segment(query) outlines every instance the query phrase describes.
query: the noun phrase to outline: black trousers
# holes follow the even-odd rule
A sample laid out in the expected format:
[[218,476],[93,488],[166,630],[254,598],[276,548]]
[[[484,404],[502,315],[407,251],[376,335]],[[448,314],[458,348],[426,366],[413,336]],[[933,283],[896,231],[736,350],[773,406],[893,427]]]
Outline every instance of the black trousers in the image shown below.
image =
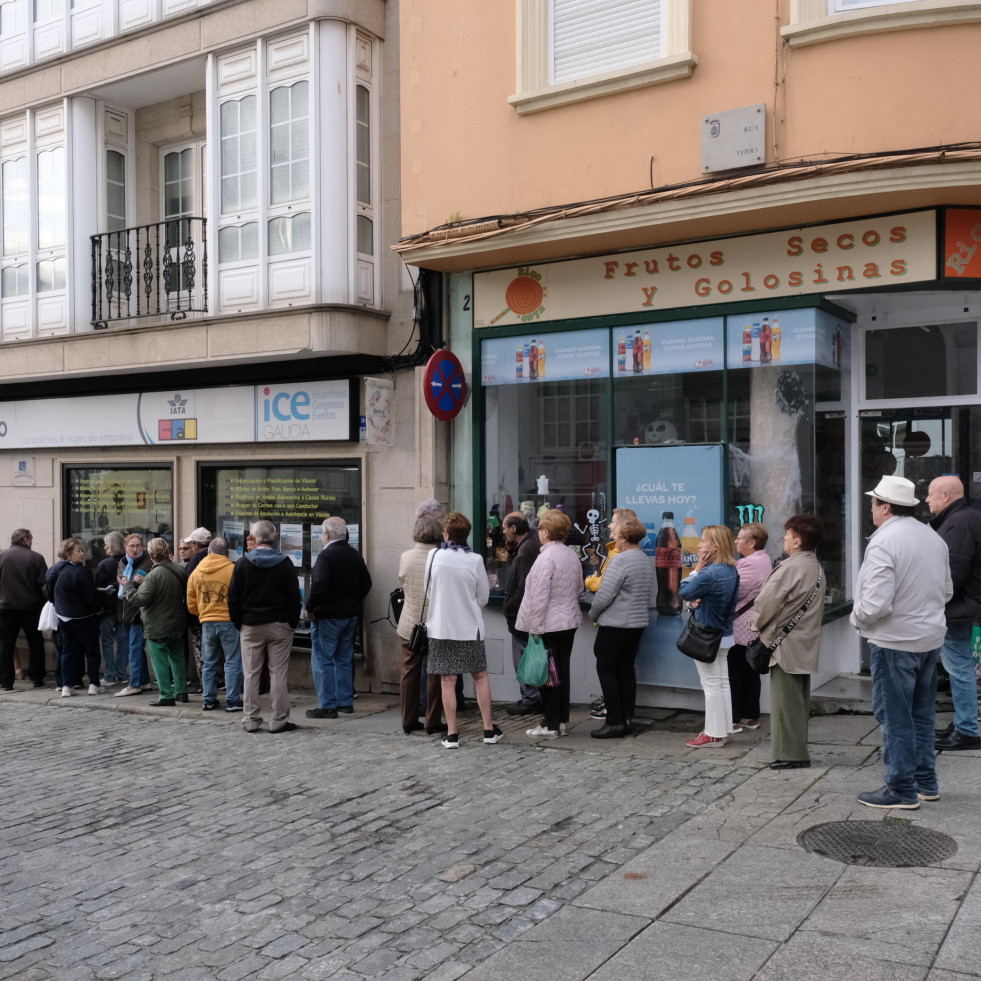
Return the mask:
[[727,664],[730,683],[733,723],[737,724],[740,719],[758,719],[760,715],[761,676],[748,665],[745,654],[746,650],[745,645],[733,645],[730,650]]
[[540,688],[544,723],[548,730],[558,731],[560,723],[568,723],[571,691],[570,661],[575,633],[575,628],[568,630],[542,634],[544,644],[554,659],[560,683],[557,687],[544,687]]
[[44,642],[42,635],[38,628],[38,621],[41,610],[37,609],[10,609],[0,611],[0,686],[7,688],[13,687],[15,678],[14,655],[18,635],[23,629],[29,650],[29,676],[36,684],[44,681],[46,671],[45,667]]
[[623,628],[599,626],[594,644],[594,654],[596,658],[596,669],[606,706],[606,721],[608,725],[624,725],[627,719],[632,719],[635,711],[636,687],[635,660],[640,640],[645,628]]

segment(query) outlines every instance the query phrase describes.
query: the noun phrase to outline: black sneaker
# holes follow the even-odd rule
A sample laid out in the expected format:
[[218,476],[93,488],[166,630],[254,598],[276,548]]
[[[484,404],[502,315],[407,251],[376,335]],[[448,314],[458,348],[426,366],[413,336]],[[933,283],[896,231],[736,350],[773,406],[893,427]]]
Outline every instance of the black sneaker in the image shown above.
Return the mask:
[[593,703],[590,714],[590,718],[596,720],[605,720],[607,713],[605,701],[601,699],[597,702]]
[[939,740],[945,739],[954,734],[955,728],[953,722],[952,722],[942,729],[935,729],[935,738]]
[[307,718],[318,719],[334,719],[338,718],[338,709],[328,709],[316,708],[305,711],[305,715]]
[[495,744],[503,738],[504,732],[495,724],[492,729],[483,731],[483,742],[487,744]]
[[459,748],[459,733],[448,734],[444,736],[441,742],[442,747],[446,749],[455,749]]
[[202,711],[212,711],[217,710],[221,708],[220,702],[204,702],[202,705]]
[[239,712],[243,712],[243,705],[237,704],[227,703],[226,701],[225,711],[230,713]]

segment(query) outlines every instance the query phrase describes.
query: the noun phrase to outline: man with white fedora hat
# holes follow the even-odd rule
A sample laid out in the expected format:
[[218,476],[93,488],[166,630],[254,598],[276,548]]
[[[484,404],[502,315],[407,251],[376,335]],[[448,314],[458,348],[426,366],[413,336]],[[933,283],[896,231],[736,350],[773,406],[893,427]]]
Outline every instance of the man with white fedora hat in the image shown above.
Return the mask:
[[858,794],[858,800],[869,807],[918,809],[921,800],[939,800],[934,747],[935,704],[937,660],[946,635],[945,607],[953,592],[946,544],[934,530],[914,517],[917,500],[913,483],[904,477],[884,476],[869,495],[875,532],[870,537],[856,583],[851,624],[869,641],[873,687],[873,709],[882,734],[886,784],[879,790]]

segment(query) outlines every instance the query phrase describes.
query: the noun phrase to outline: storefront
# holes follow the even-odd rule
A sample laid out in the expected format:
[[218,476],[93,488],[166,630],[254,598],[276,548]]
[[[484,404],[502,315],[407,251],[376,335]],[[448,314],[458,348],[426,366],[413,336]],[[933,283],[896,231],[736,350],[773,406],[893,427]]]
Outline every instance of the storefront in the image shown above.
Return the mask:
[[[871,524],[864,494],[886,472],[914,479],[922,499],[933,476],[958,472],[972,497],[981,487],[981,473],[970,468],[978,458],[978,344],[981,210],[933,209],[630,252],[457,275],[451,287],[454,349],[471,351],[475,387],[473,509],[485,518],[487,568],[493,590],[502,595],[508,577],[498,520],[510,510],[523,510],[534,519],[544,507],[562,508],[573,521],[572,539],[586,575],[602,562],[612,508],[632,507],[649,530],[643,546],[657,567],[658,591],[637,664],[647,703],[688,705],[698,684],[694,666],[673,647],[682,624],[676,584],[689,572],[699,532],[705,524],[762,521],[770,531],[769,553],[778,557],[784,520],[800,511],[819,514],[827,532],[819,553],[828,581],[821,665],[814,687],[863,669],[862,647],[847,621],[852,583]],[[573,698],[582,701],[597,693],[589,627],[579,632]],[[513,695],[509,657],[502,657],[494,697]],[[503,622],[492,613],[488,631],[503,638]],[[466,452],[463,429],[454,440],[458,455]]]
[[[198,524],[228,540],[232,559],[242,556],[250,523],[262,518],[273,521],[280,534],[279,548],[293,561],[303,595],[309,591],[311,570],[322,547],[321,524],[330,515],[344,517],[353,546],[363,547],[365,459],[359,449],[359,384],[356,378],[286,384],[30,400],[0,404],[0,445],[13,473],[12,483],[27,500],[32,493],[61,504],[53,541],[75,534],[87,541],[93,563],[104,557],[103,538],[111,530],[163,538],[172,544]],[[309,623],[303,620],[297,633],[299,647],[309,644]]]

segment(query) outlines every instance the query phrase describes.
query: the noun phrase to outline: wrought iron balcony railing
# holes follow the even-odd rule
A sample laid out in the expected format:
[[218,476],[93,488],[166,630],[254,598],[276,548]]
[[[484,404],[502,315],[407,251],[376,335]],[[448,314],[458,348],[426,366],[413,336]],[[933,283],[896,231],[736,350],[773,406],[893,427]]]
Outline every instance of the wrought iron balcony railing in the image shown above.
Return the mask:
[[185,320],[188,313],[206,313],[208,309],[207,274],[208,270],[207,219],[199,217],[185,217],[91,236],[92,260],[92,324],[95,329],[107,329],[110,324],[147,317],[165,315],[174,320]]

